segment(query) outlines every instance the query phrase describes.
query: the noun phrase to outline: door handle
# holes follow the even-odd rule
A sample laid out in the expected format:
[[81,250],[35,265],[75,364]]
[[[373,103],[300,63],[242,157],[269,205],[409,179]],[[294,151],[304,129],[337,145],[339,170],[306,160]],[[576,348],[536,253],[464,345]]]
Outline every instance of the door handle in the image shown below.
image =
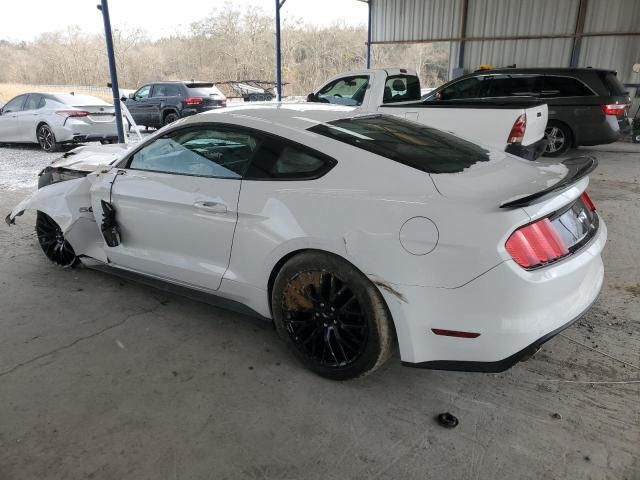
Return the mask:
[[218,213],[222,214],[227,213],[227,206],[223,203],[219,202],[203,201],[198,201],[193,204],[194,207],[203,210],[214,213]]

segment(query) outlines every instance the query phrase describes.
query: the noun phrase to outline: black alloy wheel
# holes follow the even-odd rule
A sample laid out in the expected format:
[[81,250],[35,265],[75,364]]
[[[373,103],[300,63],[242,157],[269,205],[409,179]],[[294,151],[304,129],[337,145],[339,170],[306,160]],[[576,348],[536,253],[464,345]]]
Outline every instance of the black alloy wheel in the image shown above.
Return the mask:
[[58,149],[58,145],[56,141],[55,135],[51,128],[48,125],[44,124],[38,128],[37,133],[37,139],[41,149],[47,152],[56,152]]
[[171,113],[166,114],[163,125],[165,126],[170,124],[178,120],[179,118],[179,116],[175,113],[171,112]]
[[363,353],[368,337],[368,325],[363,311],[355,295],[348,285],[334,273],[323,271],[309,271],[300,273],[288,282],[283,298],[284,321],[289,335],[293,342],[301,352],[322,367],[343,367],[351,364]]
[[295,255],[284,264],[275,278],[271,292],[271,307],[276,330],[294,355],[309,369],[322,376],[336,380],[346,380],[366,375],[376,370],[390,357],[394,343],[393,321],[379,289],[358,269],[341,257],[329,253],[312,250]]
[[53,262],[64,267],[72,267],[79,261],[70,243],[66,240],[62,231],[59,226],[53,219],[43,212],[37,211],[36,232],[39,243],[46,256]]

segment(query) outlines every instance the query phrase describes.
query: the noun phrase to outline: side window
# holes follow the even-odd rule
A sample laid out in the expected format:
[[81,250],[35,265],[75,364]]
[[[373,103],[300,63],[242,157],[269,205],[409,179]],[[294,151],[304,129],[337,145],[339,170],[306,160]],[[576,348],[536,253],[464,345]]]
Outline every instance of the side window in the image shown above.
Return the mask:
[[291,145],[285,142],[267,138],[260,147],[245,175],[245,179],[302,180],[317,178],[327,172],[335,165],[335,161],[309,150]]
[[21,95],[16,97],[10,101],[5,105],[3,109],[3,113],[17,112],[21,110],[27,95]]
[[28,97],[26,102],[23,108],[23,110],[35,110],[39,108],[43,105],[42,101],[42,97],[43,96],[39,95],[30,94]]
[[149,96],[151,88],[151,85],[147,85],[142,87],[134,94],[134,99],[136,100],[140,100],[145,99]]
[[542,77],[533,75],[493,75],[489,81],[487,90],[484,96],[489,97],[533,96],[537,96],[540,92],[542,80]]
[[595,94],[580,81],[574,78],[558,76],[545,76],[542,94],[545,98],[565,97],[586,96],[591,96]]
[[394,76],[389,76],[385,84],[383,99],[383,103],[387,103],[402,102],[414,100],[420,100],[421,96],[420,85],[418,77],[405,75],[396,75]]
[[361,105],[363,101],[369,81],[369,76],[354,76],[339,79],[323,87],[318,93],[318,97],[326,100],[330,103],[335,103],[354,106]]
[[151,97],[163,97],[167,95],[166,91],[167,87],[166,85],[154,85],[152,90]]
[[482,87],[485,82],[484,77],[471,77],[455,83],[445,88],[439,92],[441,100],[450,100],[474,98],[480,98],[482,95]]
[[253,135],[241,131],[212,127],[200,127],[174,131],[160,138],[135,153],[130,159],[128,168],[165,173],[205,177],[228,178],[241,178],[252,157],[257,145],[257,138]]
[[170,97],[177,96],[182,96],[181,91],[179,87],[175,85],[165,85],[165,95]]

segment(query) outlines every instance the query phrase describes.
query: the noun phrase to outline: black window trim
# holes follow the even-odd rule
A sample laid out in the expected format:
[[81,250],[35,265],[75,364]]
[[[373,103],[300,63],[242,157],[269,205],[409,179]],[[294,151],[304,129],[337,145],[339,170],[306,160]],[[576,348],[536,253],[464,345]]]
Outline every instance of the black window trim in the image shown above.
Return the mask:
[[[310,147],[284,137],[257,129],[228,123],[206,122],[199,122],[181,126],[177,126],[149,140],[138,146],[130,152],[121,160],[115,164],[114,168],[127,170],[147,172],[203,178],[231,180],[264,181],[307,181],[319,179],[324,176],[338,164],[337,160],[328,155]],[[243,131],[257,137],[258,142],[256,148],[247,164],[243,174],[238,177],[227,177],[200,175],[131,168],[130,164],[135,154],[155,141],[181,131],[194,129],[208,127],[239,131]],[[259,178],[247,177],[246,173],[249,169],[257,152],[259,152],[266,137],[272,139],[317,157],[325,163],[325,167],[315,174],[293,178]]]

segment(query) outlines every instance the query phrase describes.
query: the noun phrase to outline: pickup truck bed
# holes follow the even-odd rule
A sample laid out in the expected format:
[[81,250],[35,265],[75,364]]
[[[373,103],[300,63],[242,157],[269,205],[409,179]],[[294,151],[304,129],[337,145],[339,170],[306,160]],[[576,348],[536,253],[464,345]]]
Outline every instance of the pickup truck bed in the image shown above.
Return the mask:
[[548,116],[547,104],[538,100],[525,97],[495,101],[474,100],[470,101],[458,100],[426,102],[420,99],[420,85],[416,72],[406,69],[375,69],[343,74],[332,78],[308,97],[309,101],[341,104],[357,107],[363,114],[374,113],[384,113],[400,117],[451,133],[476,143],[507,152],[532,160],[538,158],[544,150],[546,143],[544,135]]

